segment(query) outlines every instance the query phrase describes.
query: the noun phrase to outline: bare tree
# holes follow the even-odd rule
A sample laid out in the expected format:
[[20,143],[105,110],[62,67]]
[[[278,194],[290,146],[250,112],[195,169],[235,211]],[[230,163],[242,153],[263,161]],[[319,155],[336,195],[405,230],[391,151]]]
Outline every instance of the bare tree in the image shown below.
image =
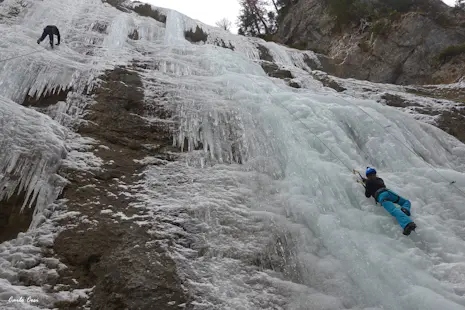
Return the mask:
[[[268,38],[277,32],[279,24],[284,16],[286,15],[289,8],[299,0],[239,0],[241,10],[237,20],[238,32],[240,35],[253,36]],[[342,1],[354,1],[352,0],[339,0]]]
[[268,3],[267,4],[267,0],[240,0],[241,12],[238,19],[239,33],[243,33],[245,35],[258,36],[268,34],[270,33],[269,28],[269,23],[267,19],[267,15],[268,11],[266,7]]
[[279,10],[277,2],[274,0],[272,0],[272,3],[275,9],[277,15],[279,12]]
[[227,18],[223,18],[215,23],[217,27],[224,29],[222,30],[230,31],[231,29],[232,23]]

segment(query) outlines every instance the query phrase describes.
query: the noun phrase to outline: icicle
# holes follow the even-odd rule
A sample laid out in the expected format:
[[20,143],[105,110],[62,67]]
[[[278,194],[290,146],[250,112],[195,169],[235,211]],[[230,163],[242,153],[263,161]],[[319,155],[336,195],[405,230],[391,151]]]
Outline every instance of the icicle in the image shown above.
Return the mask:
[[21,208],[30,207],[35,201],[45,204],[37,205],[39,209],[51,202],[47,197],[51,198],[48,193],[51,189],[50,178],[54,178],[54,173],[58,169],[62,155],[65,151],[64,146],[64,132],[50,118],[32,110],[18,105],[0,96],[0,120],[3,125],[0,129],[0,149],[4,151],[0,152],[0,173],[1,179],[0,200],[8,199],[15,193],[25,192],[25,199]]

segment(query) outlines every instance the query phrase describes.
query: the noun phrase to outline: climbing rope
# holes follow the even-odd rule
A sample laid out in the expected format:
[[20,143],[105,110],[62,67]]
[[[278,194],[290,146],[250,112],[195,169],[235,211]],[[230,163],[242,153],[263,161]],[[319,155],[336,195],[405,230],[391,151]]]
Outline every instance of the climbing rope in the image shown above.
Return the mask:
[[1,59],[0,62],[3,62],[14,59],[26,56],[42,51],[43,50],[35,50],[31,52],[26,54],[20,55],[19,55],[12,57],[4,59]]
[[[456,181],[450,181],[445,177],[432,165],[425,160],[407,145],[397,137],[385,129],[391,126],[382,127],[371,115],[360,107],[341,97],[338,97],[343,101],[355,107],[371,118],[374,122],[376,124],[382,128],[382,130],[386,132],[393,137],[399,142],[407,149],[423,161],[434,171],[442,178],[456,189],[465,196],[465,191],[464,191],[455,185]],[[297,119],[309,132],[319,140],[321,144],[325,146],[352,174],[355,170],[351,168],[336,154],[314,133],[312,131],[306,124],[299,119]],[[0,60],[0,62],[4,62],[10,60],[27,56],[42,51],[40,50],[33,50],[32,52]],[[278,101],[279,106],[283,107],[291,116],[295,116],[291,111]],[[362,149],[359,149],[363,152],[366,154]]]

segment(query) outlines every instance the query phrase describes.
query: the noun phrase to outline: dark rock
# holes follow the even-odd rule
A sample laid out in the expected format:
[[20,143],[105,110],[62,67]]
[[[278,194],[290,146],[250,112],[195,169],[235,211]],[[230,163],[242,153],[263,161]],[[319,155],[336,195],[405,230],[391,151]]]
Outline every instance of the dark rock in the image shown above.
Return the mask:
[[346,90],[348,90],[347,89],[343,87],[333,80],[330,80],[326,83],[322,83],[327,87],[329,87],[334,89],[338,92],[342,92]]
[[465,110],[463,109],[452,108],[450,111],[444,111],[437,121],[437,126],[458,139],[464,143],[465,143]]
[[122,172],[116,169],[110,169],[101,172],[97,172],[95,175],[96,180],[97,179],[104,180],[106,181],[114,178],[118,178],[122,176],[123,174]]
[[[338,76],[342,75],[338,72],[338,65],[336,60],[327,56],[321,54],[317,54],[317,56],[321,64],[321,68],[315,68],[315,69],[324,71],[332,75]],[[306,63],[308,65],[313,69],[310,65],[310,64]]]
[[128,35],[129,38],[133,40],[139,40],[139,34],[137,30],[135,29],[133,32]]
[[294,78],[289,70],[280,69],[276,64],[269,62],[264,61],[260,63],[264,71],[271,77],[279,78],[282,79],[286,79],[286,78],[290,79]]
[[418,86],[414,87],[407,87],[407,92],[420,96],[440,99],[449,100],[465,104],[465,88],[440,88],[432,86]]
[[306,54],[304,54],[304,61],[307,65],[309,67],[313,70],[321,70],[322,68],[322,66],[315,61],[315,60],[311,58]]
[[437,110],[433,110],[433,109],[429,107],[427,108],[421,107],[417,107],[419,108],[414,108],[414,111],[421,114],[433,116],[441,115],[441,112]]
[[386,93],[381,96],[382,99],[384,99],[387,105],[395,107],[402,107],[416,106],[420,106],[419,104],[408,100],[400,96],[387,93]]
[[289,84],[290,87],[297,88],[301,88],[301,85],[298,83],[294,81],[290,81]]
[[184,35],[186,39],[192,43],[197,43],[203,41],[201,42],[206,42],[208,38],[208,35],[198,26],[196,26],[196,28],[194,32],[192,30],[186,31],[185,31]]
[[41,108],[45,108],[49,106],[54,105],[60,101],[66,101],[66,100],[68,93],[72,90],[69,88],[67,89],[62,89],[57,91],[53,91],[48,93],[43,94],[39,97],[37,97],[35,93],[33,96],[30,96],[28,94],[24,100],[22,105],[27,106],[31,106]]
[[314,74],[313,77],[321,82],[325,87],[329,87],[337,91],[338,92],[342,92],[346,90],[348,90],[347,89],[340,85],[333,79],[330,76],[324,75],[325,76]]
[[135,6],[133,10],[141,16],[150,17],[162,23],[166,23],[166,18],[168,18],[157,10],[152,8],[153,7],[149,4],[140,4],[142,5]]
[[[179,305],[187,302],[183,290],[179,287],[180,282],[175,273],[176,265],[166,254],[155,251],[146,245],[152,238],[142,232],[134,231],[132,236],[124,236],[117,246],[112,251],[112,255],[103,257],[97,271],[103,275],[94,292],[93,305],[99,309],[143,309],[151,305],[157,305],[157,309],[179,309]],[[146,271],[150,268],[150,272]]]
[[228,41],[229,45],[226,44],[223,39],[216,39],[214,43],[216,45],[223,48],[227,48],[233,51],[235,50],[235,48],[231,43],[230,41],[229,43]]
[[63,255],[61,259],[62,263],[66,264],[69,268],[73,268],[75,278],[81,286],[92,285],[96,282],[98,276],[94,267],[100,260],[103,255],[109,255],[121,240],[122,230],[116,227],[112,227],[105,225],[99,225],[99,227],[94,229],[80,227],[81,232],[77,239],[74,230],[67,230],[59,234],[54,244],[54,251]]
[[30,208],[26,206],[21,212],[21,208],[24,202],[25,198],[25,192],[21,192],[20,194],[14,193],[9,199],[5,199],[0,202],[0,243],[9,240],[16,238],[18,233],[27,231],[31,223],[35,207],[34,203]]
[[[133,63],[132,70],[125,68],[118,68],[106,72],[98,89],[94,90],[94,99],[96,103],[90,106],[86,117],[89,121],[78,130],[83,135],[95,139],[101,147],[95,148],[93,152],[105,163],[100,171],[90,173],[70,168],[60,170],[59,174],[70,181],[63,192],[61,198],[66,199],[68,211],[78,211],[95,225],[80,223],[64,230],[59,234],[54,243],[53,253],[68,267],[59,271],[60,277],[52,282],[74,289],[94,287],[91,297],[91,303],[95,309],[152,309],[155,304],[157,309],[179,309],[180,304],[189,305],[187,295],[177,274],[175,264],[155,237],[147,234],[147,227],[136,228],[133,220],[115,217],[110,214],[99,212],[104,209],[111,209],[114,213],[122,212],[129,217],[133,215],[144,216],[144,210],[128,207],[137,200],[135,196],[123,194],[118,186],[122,184],[128,188],[137,184],[143,176],[144,165],[135,161],[150,156],[172,161],[177,159],[173,152],[179,151],[172,146],[173,129],[163,124],[148,123],[139,117],[149,114],[164,119],[169,119],[172,114],[155,101],[145,105],[141,79],[135,70],[140,69],[142,64]],[[79,299],[72,303],[57,302],[54,306],[60,309],[81,309],[87,300]],[[63,227],[70,224],[69,219],[63,219]],[[166,94],[160,93],[158,98],[163,98]],[[150,148],[146,145],[153,145],[157,147]],[[171,236],[178,239],[183,236]]]
[[97,22],[93,25],[92,30],[103,34],[106,33],[108,25],[107,24],[103,24],[99,22]]
[[33,268],[40,264],[40,260],[37,260],[35,266],[31,266],[29,269],[23,270],[19,270],[18,274],[19,280],[23,285],[28,286],[40,286],[44,284],[55,285],[58,277],[55,273],[48,273],[50,274],[43,273],[39,273]]
[[[465,143],[465,110],[453,107],[449,110],[440,109],[440,110],[422,106],[419,104],[410,100],[407,100],[398,95],[386,93],[381,97],[386,103],[388,105],[396,107],[414,107],[414,111],[421,114],[432,116],[439,116],[435,125],[441,129]],[[449,100],[457,102],[465,102],[465,90],[458,88],[453,88],[449,89],[445,88],[438,88],[433,86],[423,87],[408,87],[407,91],[418,96],[423,96],[427,98],[436,98],[439,100]]]
[[260,59],[266,61],[271,62],[275,61],[274,60],[269,51],[266,47],[260,44],[258,44],[257,47],[259,51],[259,55]]
[[[150,124],[141,120],[138,115],[144,115],[147,108],[143,102],[144,98],[142,87],[142,83],[137,72],[117,67],[114,71],[108,72],[101,87],[95,91],[97,104],[91,105],[87,119],[92,121],[82,125],[78,132],[98,137],[114,144],[120,144],[131,147],[133,149],[140,149],[141,144],[172,144],[170,126],[163,123],[155,124]],[[169,118],[170,114],[162,108],[154,105],[150,107],[152,113],[163,113],[164,118]]]
[[125,1],[126,0],[102,0],[103,3],[107,3],[119,10],[126,13],[130,13],[131,11],[131,10],[127,8],[123,5]]

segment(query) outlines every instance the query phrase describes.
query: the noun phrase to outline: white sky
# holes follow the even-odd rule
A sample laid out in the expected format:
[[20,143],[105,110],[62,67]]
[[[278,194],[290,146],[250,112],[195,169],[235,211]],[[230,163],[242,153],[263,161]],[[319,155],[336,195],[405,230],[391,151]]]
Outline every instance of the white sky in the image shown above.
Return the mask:
[[233,33],[237,29],[236,25],[236,21],[240,8],[238,0],[139,0],[158,6],[173,9],[186,15],[192,18],[200,21],[206,24],[214,26],[216,21],[225,18],[229,19],[232,23]]
[[[229,19],[233,24],[233,32],[235,33],[237,29],[236,25],[236,21],[240,8],[237,0],[141,0],[139,1],[150,3],[157,6],[173,9],[178,11],[192,18],[200,21],[206,24],[214,26],[215,22],[223,18]],[[452,6],[455,2],[455,0],[444,0],[442,1]]]

